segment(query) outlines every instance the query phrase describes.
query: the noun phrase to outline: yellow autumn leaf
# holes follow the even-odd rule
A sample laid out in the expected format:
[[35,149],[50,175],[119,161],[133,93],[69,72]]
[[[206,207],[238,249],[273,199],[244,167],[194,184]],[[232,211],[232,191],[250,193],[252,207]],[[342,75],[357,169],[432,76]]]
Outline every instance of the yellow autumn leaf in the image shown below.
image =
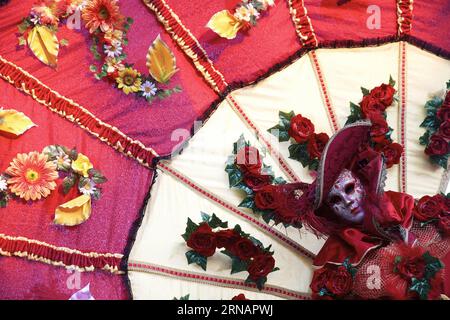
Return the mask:
[[70,226],[75,226],[80,224],[86,221],[90,217],[91,213],[91,197],[88,195],[82,195],[78,197],[57,207],[55,211],[55,216],[54,223],[59,225]]
[[206,26],[212,30],[220,36],[227,39],[233,39],[236,37],[237,33],[242,26],[238,19],[237,19],[227,10],[223,10],[213,15],[209,21]]
[[56,67],[57,62],[57,58],[59,50],[59,44],[56,35],[52,30],[45,26],[35,26],[29,33],[27,39],[28,45],[31,50],[38,59],[42,62],[52,67]]
[[146,64],[149,70],[150,75],[157,81],[161,83],[167,83],[170,79],[178,70],[176,67],[176,60],[174,54],[164,41],[160,37],[160,35],[157,37],[149,48],[146,58],[147,59]]
[[36,126],[25,114],[12,109],[6,110],[0,109],[0,131],[5,132],[11,134],[15,136],[19,136],[34,126]]

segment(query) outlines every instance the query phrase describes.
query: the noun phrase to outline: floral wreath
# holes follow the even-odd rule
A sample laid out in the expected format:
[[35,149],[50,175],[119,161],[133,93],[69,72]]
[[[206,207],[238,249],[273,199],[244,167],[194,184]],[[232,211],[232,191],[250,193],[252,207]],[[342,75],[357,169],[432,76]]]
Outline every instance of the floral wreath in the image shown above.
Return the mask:
[[131,93],[137,97],[144,98],[150,103],[157,97],[163,99],[181,90],[179,86],[169,89],[163,89],[160,84],[165,85],[177,71],[175,57],[170,49],[159,36],[154,41],[147,53],[147,65],[150,75],[143,75],[130,64],[125,61],[127,57],[122,48],[128,44],[127,32],[133,22],[133,18],[125,18],[120,12],[117,0],[41,0],[34,4],[28,17],[24,18],[18,27],[19,33],[19,46],[27,44],[36,57],[41,61],[49,66],[56,67],[59,47],[68,45],[68,41],[63,39],[59,42],[56,36],[58,27],[63,19],[70,19],[75,16],[81,17],[91,36],[92,44],[90,48],[95,60],[99,61],[100,68],[93,64],[90,69],[98,80],[105,79],[127,95]]
[[450,92],[450,81],[448,81],[445,99],[438,96],[434,97],[425,104],[425,108],[427,116],[421,124],[420,127],[426,128],[426,131],[419,139],[420,144],[426,146],[424,151],[426,155],[428,155],[432,163],[436,164],[446,169],[450,152]]
[[91,213],[91,198],[98,200],[101,196],[101,189],[99,185],[105,183],[107,180],[102,173],[94,168],[88,157],[74,149],[70,149],[59,145],[51,145],[44,148],[41,153],[34,151],[27,154],[23,153],[17,154],[4,173],[0,175],[0,208],[6,207],[10,199],[15,196],[26,201],[36,201],[47,197],[57,187],[56,180],[63,176],[62,188],[63,194],[68,194],[71,189],[76,186],[81,196],[61,205],[56,209],[54,223],[59,225],[72,226],[80,224],[88,219]]
[[268,274],[279,270],[275,265],[275,261],[273,257],[274,252],[270,251],[271,246],[265,247],[261,242],[250,235],[251,234],[244,233],[239,225],[235,225],[233,229],[228,229],[228,223],[222,221],[214,214],[211,216],[202,212],[202,222],[198,225],[188,218],[185,232],[182,236],[186,243],[192,250],[186,252],[186,256],[188,264],[194,263],[198,265],[206,272],[207,264],[207,258],[213,255],[218,248],[222,248],[222,253],[230,257],[232,261],[231,274],[247,271],[249,274],[245,282],[255,284],[260,291],[266,282]]
[[372,125],[370,132],[371,139],[371,147],[375,150],[383,155],[385,159],[387,168],[391,167],[399,162],[404,150],[400,144],[393,142],[391,136],[393,129],[389,127],[386,120],[387,116],[386,109],[391,106],[397,98],[395,97],[396,91],[394,87],[396,82],[390,77],[388,84],[383,84],[370,90],[362,87],[363,98],[358,105],[354,103],[350,102],[350,116],[348,117],[345,125],[353,123],[362,120],[367,119],[371,121]]
[[213,15],[207,24],[208,27],[220,36],[227,39],[233,39],[236,37],[238,30],[246,30],[257,24],[257,20],[261,17],[262,13],[275,5],[274,0],[244,0],[236,6],[233,13],[228,10],[223,10]]
[[291,141],[289,148],[289,158],[299,161],[304,167],[307,167],[311,170],[316,171],[318,167],[320,157],[330,137],[325,133],[315,133],[315,128],[312,122],[308,118],[304,117],[300,114],[296,115],[293,111],[287,113],[280,111],[279,114],[279,124],[269,129],[267,131],[278,138],[279,142]]

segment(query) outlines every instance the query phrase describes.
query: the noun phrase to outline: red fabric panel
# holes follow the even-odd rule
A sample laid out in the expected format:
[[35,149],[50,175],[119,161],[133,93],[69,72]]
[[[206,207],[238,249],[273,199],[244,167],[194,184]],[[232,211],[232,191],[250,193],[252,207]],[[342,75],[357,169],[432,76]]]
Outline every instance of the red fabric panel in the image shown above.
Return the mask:
[[103,121],[115,126],[130,137],[141,141],[147,146],[153,147],[159,154],[169,153],[176,142],[170,141],[172,131],[179,128],[190,128],[194,119],[204,112],[217,97],[182,52],[165,32],[151,11],[140,0],[120,1],[120,7],[124,15],[133,17],[134,22],[128,35],[129,45],[125,47],[129,63],[133,63],[140,72],[149,74],[145,65],[147,49],[159,33],[165,42],[172,48],[177,59],[177,65],[180,70],[174,77],[169,86],[181,85],[183,91],[164,100],[155,100],[151,106],[146,101],[126,95],[105,82],[96,80],[89,70],[89,65],[95,61],[89,50],[91,42],[87,31],[83,26],[82,30],[69,30],[64,24],[58,32],[58,39],[69,39],[69,46],[60,49],[57,69],[54,70],[38,61],[27,47],[17,48],[17,24],[29,14],[34,0],[12,1],[0,9],[0,55],[18,65],[61,94],[81,104]]
[[110,300],[127,299],[129,298],[125,283],[125,276],[115,275],[100,271],[79,273],[76,275],[71,271],[45,264],[25,260],[20,258],[0,257],[0,300],[8,299],[44,300],[67,300],[76,292],[90,283],[90,291],[94,298],[98,300]]
[[447,51],[450,52],[450,1],[446,0],[426,1],[428,0],[415,0],[413,6],[413,23],[411,33],[411,35],[432,45]]
[[[342,40],[349,40],[358,41],[364,39],[391,36],[397,34],[397,24],[396,1],[392,0],[352,0],[338,7],[338,0],[305,0],[304,3],[306,7],[314,29],[319,42]],[[371,29],[367,28],[367,19],[371,14],[367,13],[367,8],[372,5],[377,5],[381,10],[381,18],[380,29]]]
[[205,26],[214,14],[225,9],[233,10],[240,1],[234,0],[224,0],[208,1],[196,0],[192,1],[176,0],[167,0],[166,2],[180,18],[185,26],[193,33],[216,66],[223,74],[227,82],[243,81],[247,82],[252,81],[263,74],[274,65],[281,62],[299,50],[301,46],[292,21],[286,1],[282,0],[275,1],[276,6],[271,8],[264,13],[258,21],[256,26],[245,33],[239,32],[236,38],[232,40],[223,39]]
[[[95,167],[101,171],[108,178],[108,182],[102,185],[102,198],[98,201],[93,200],[92,214],[89,220],[79,226],[71,227],[58,226],[53,224],[54,212],[57,206],[74,198],[79,193],[75,189],[65,196],[58,187],[47,199],[30,203],[19,200],[12,200],[6,209],[0,209],[0,232],[12,236],[21,236],[46,242],[58,246],[63,246],[84,251],[123,253],[131,224],[137,217],[152,180],[152,171],[120,154],[71,123],[48,111],[42,106],[30,98],[25,96],[7,83],[0,81],[0,105],[7,109],[12,108],[25,113],[39,127],[34,127],[16,139],[10,139],[0,135],[0,172],[4,172],[17,153],[27,153],[33,151],[41,151],[46,146],[52,144],[60,144],[71,148],[76,147],[78,151],[88,156]],[[60,178],[57,186],[61,185]]]

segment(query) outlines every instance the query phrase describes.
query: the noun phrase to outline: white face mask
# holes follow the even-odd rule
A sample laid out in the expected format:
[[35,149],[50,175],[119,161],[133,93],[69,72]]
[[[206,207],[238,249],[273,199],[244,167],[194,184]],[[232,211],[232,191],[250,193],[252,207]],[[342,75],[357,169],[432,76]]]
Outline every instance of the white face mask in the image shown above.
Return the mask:
[[334,212],[338,216],[345,221],[353,223],[362,223],[365,214],[362,207],[362,202],[364,195],[364,189],[360,181],[351,171],[344,169],[340,174],[329,193],[327,197],[326,202]]

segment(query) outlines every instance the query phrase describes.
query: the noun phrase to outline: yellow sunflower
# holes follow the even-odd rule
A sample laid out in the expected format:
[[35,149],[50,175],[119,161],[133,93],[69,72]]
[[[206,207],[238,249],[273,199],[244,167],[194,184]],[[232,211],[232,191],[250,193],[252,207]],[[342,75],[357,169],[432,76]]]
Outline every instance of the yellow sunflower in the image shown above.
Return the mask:
[[140,73],[136,70],[132,68],[128,67],[124,69],[119,71],[118,77],[116,79],[117,84],[119,89],[122,89],[125,94],[128,94],[132,92],[138,92],[140,88],[142,82]]

